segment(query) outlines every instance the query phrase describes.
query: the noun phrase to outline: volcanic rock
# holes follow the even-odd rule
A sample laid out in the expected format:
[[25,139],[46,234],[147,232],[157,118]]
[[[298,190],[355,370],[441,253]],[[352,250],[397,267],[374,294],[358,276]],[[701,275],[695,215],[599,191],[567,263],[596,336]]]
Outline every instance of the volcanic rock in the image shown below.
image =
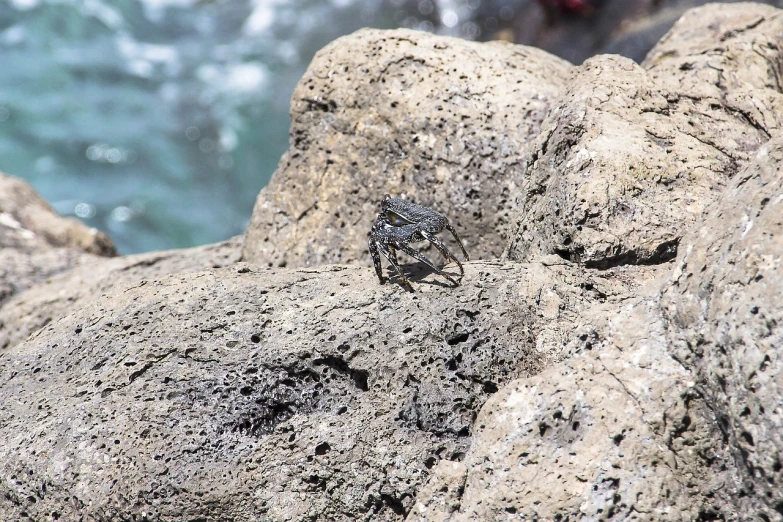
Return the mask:
[[540,50],[498,42],[482,44],[406,30],[384,31],[364,30],[337,40],[319,52],[293,93],[291,108],[291,143],[269,185],[260,192],[246,236],[242,259],[258,265],[299,267],[333,263],[371,264],[367,249],[367,235],[384,193],[402,197],[444,213],[454,225],[473,259],[497,258],[503,252],[510,203],[522,178],[527,143],[540,132],[541,123],[559,93],[572,66]]

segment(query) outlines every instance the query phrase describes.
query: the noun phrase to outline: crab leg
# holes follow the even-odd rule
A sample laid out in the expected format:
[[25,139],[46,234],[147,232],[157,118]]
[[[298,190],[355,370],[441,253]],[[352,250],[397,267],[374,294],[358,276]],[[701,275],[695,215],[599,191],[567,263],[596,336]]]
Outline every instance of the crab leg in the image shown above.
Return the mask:
[[438,274],[450,281],[455,287],[460,285],[454,279],[432,263],[422,254],[418,251],[406,245],[402,244],[397,244],[396,247],[404,252],[410,256],[422,262],[428,266],[432,269]]
[[382,273],[382,268],[381,259],[379,254],[378,245],[376,241],[371,238],[368,242],[369,250],[372,257],[375,270],[379,278],[381,284],[385,284],[385,280]]
[[391,255],[391,260],[399,266],[399,262],[396,254],[397,254],[395,247],[389,244],[385,245],[389,252],[390,257]]
[[461,240],[457,234],[455,229],[447,222],[444,227],[450,232],[451,232],[454,237],[459,245],[465,257],[465,261],[470,261],[469,256]]
[[393,248],[390,248],[385,245],[381,243],[376,243],[379,250],[387,259],[392,266],[396,271],[401,279],[404,287],[412,292],[413,288],[410,282],[404,275],[397,261],[396,254]]
[[451,254],[443,243],[435,236],[425,231],[420,231],[421,235],[433,245],[447,260],[452,261],[456,263],[460,271],[461,275],[460,277],[464,277],[464,270],[462,264]]

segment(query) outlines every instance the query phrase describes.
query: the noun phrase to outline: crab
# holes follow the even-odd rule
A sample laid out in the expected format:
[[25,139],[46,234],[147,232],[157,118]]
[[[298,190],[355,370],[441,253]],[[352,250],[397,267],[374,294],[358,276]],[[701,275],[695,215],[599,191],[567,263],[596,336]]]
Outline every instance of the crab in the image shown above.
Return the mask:
[[396,251],[399,250],[424,263],[455,286],[460,285],[453,277],[436,266],[419,251],[409,246],[409,244],[428,240],[448,261],[456,262],[460,272],[460,281],[464,274],[463,266],[436,235],[446,229],[453,235],[460,247],[466,261],[470,261],[468,254],[458,235],[445,216],[429,208],[400,199],[394,198],[386,194],[381,203],[381,209],[373,224],[368,236],[369,249],[380,283],[384,285],[385,279],[383,275],[380,254],[384,256],[396,271],[406,289],[413,292],[413,287],[402,271],[397,260]]

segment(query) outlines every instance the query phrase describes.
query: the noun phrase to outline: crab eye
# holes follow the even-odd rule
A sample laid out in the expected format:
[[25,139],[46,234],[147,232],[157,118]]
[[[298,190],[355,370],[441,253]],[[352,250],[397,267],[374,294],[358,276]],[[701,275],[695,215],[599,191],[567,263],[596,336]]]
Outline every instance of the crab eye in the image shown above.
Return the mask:
[[404,225],[411,224],[411,221],[409,221],[397,214],[393,212],[386,210],[386,216],[389,222],[394,226],[400,226]]

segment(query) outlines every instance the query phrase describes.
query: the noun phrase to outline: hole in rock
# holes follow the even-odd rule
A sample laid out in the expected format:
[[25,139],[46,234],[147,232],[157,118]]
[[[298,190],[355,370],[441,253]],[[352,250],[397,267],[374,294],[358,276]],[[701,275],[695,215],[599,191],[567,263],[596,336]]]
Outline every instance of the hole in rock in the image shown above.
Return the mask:
[[463,332],[461,333],[455,334],[450,337],[446,339],[448,345],[453,346],[457,344],[462,343],[468,340],[470,335],[468,332]]
[[498,388],[496,384],[490,381],[485,381],[483,385],[483,390],[485,393],[492,394],[496,393],[498,390]]

